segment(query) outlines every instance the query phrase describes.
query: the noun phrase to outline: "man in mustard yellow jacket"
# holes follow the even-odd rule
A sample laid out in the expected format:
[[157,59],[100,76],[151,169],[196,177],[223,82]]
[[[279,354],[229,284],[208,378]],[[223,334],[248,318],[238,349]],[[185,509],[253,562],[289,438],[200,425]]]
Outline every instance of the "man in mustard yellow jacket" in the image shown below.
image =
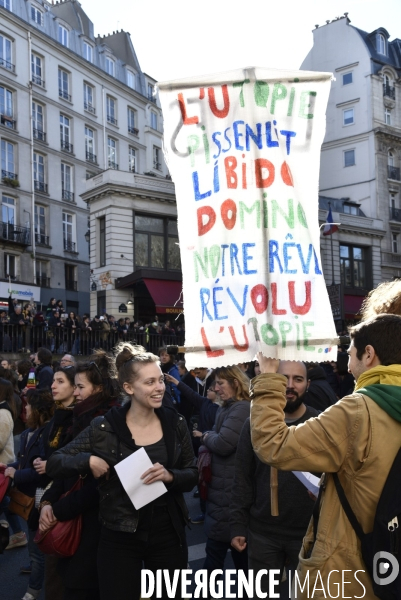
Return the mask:
[[340,503],[331,473],[337,473],[348,500],[364,532],[371,533],[377,504],[390,469],[401,443],[401,316],[382,313],[350,329],[349,368],[356,380],[355,392],[339,401],[318,416],[296,427],[287,427],[284,421],[286,378],[277,373],[279,361],[259,356],[261,374],[252,380],[251,434],[254,450],[259,459],[272,466],[284,470],[325,472],[325,486],[321,500],[316,541],[314,542],[313,519],[310,524],[300,553],[297,575],[294,581],[297,585],[296,598],[355,598],[376,599],[370,577],[361,555],[361,545]]

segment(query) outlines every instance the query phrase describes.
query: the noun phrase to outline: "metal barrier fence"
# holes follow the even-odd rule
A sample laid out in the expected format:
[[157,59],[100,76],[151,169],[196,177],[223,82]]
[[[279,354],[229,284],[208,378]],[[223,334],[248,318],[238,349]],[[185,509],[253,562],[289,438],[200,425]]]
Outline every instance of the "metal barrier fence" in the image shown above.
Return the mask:
[[0,325],[0,354],[23,352],[36,352],[39,347],[45,347],[55,354],[69,353],[75,355],[89,355],[96,349],[100,348],[109,351],[113,349],[119,342],[126,341],[143,346],[147,350],[157,354],[159,348],[168,345],[184,345],[184,336],[180,335],[149,334],[143,331],[129,330],[125,332],[99,330],[95,331],[80,330],[76,331],[60,326],[50,327],[46,326],[40,327],[4,324]]

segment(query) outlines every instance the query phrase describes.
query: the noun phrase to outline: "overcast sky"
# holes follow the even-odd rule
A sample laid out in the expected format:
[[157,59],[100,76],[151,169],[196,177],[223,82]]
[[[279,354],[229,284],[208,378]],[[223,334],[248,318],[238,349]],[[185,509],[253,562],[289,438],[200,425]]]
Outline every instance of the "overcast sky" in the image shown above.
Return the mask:
[[187,0],[81,0],[82,7],[94,23],[95,35],[101,35],[122,29],[129,32],[142,70],[159,81],[215,72],[249,66],[298,68],[312,45],[312,34],[315,24],[322,25],[347,11],[353,25],[369,32],[381,26],[387,29],[392,39],[401,37],[401,0],[244,0],[240,2],[229,0],[204,0],[197,2]]

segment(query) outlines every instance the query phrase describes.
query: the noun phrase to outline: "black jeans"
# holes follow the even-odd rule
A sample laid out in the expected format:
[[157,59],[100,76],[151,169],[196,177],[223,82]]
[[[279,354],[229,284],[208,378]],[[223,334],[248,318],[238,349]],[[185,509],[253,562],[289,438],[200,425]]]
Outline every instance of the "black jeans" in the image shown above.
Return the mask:
[[224,570],[224,564],[226,556],[228,550],[231,550],[232,560],[237,571],[242,569],[246,574],[248,570],[248,558],[247,547],[243,552],[239,552],[231,546],[230,542],[226,542],[218,541],[208,538],[206,544],[206,556],[203,568],[208,570],[209,578],[211,572],[216,569]]
[[[188,561],[188,551],[185,539],[184,528],[180,537],[174,528],[166,507],[158,507],[150,525],[148,540],[144,541],[133,533],[114,531],[103,527],[101,534],[98,552],[98,565],[100,596],[100,600],[139,600],[141,589],[141,572],[142,568],[150,570],[154,573],[160,569],[169,569],[171,581],[175,569],[186,569]],[[164,586],[162,598],[167,600],[168,596]],[[180,582],[176,593],[179,598],[181,589]]]

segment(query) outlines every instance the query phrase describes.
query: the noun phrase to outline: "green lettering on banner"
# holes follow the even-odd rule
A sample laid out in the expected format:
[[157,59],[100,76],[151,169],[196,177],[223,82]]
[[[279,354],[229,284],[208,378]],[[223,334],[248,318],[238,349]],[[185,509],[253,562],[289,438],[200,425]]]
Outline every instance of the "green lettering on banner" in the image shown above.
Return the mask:
[[199,280],[199,276],[198,263],[206,279],[207,278],[209,277],[208,272],[208,249],[204,247],[204,251],[203,261],[201,255],[196,250],[194,253],[195,280],[197,283]]
[[263,342],[268,345],[277,345],[279,340],[279,336],[275,328],[270,324],[265,324],[261,326],[260,331]]
[[260,205],[259,201],[255,201],[248,209],[247,205],[241,201],[239,202],[240,214],[240,218],[241,228],[244,229],[245,227],[244,213],[251,214],[256,208],[256,225],[258,229],[260,229],[261,223]]
[[277,101],[286,99],[287,94],[287,90],[285,86],[277,82],[274,86],[272,94],[270,113],[274,114],[275,110],[275,106]]
[[254,97],[256,105],[260,107],[266,107],[269,95],[269,86],[267,82],[261,81],[256,81],[254,87]]
[[318,94],[314,91],[302,91],[301,94],[300,102],[299,117],[308,119],[312,119],[314,115],[312,114],[314,113],[306,113],[305,111],[312,106],[310,102],[308,102],[310,96],[314,98]]
[[294,228],[294,213],[293,200],[288,198],[288,216],[284,211],[279,205],[276,200],[272,200],[272,227],[275,228],[277,227],[277,213],[279,213],[286,221],[289,228],[292,229]]

